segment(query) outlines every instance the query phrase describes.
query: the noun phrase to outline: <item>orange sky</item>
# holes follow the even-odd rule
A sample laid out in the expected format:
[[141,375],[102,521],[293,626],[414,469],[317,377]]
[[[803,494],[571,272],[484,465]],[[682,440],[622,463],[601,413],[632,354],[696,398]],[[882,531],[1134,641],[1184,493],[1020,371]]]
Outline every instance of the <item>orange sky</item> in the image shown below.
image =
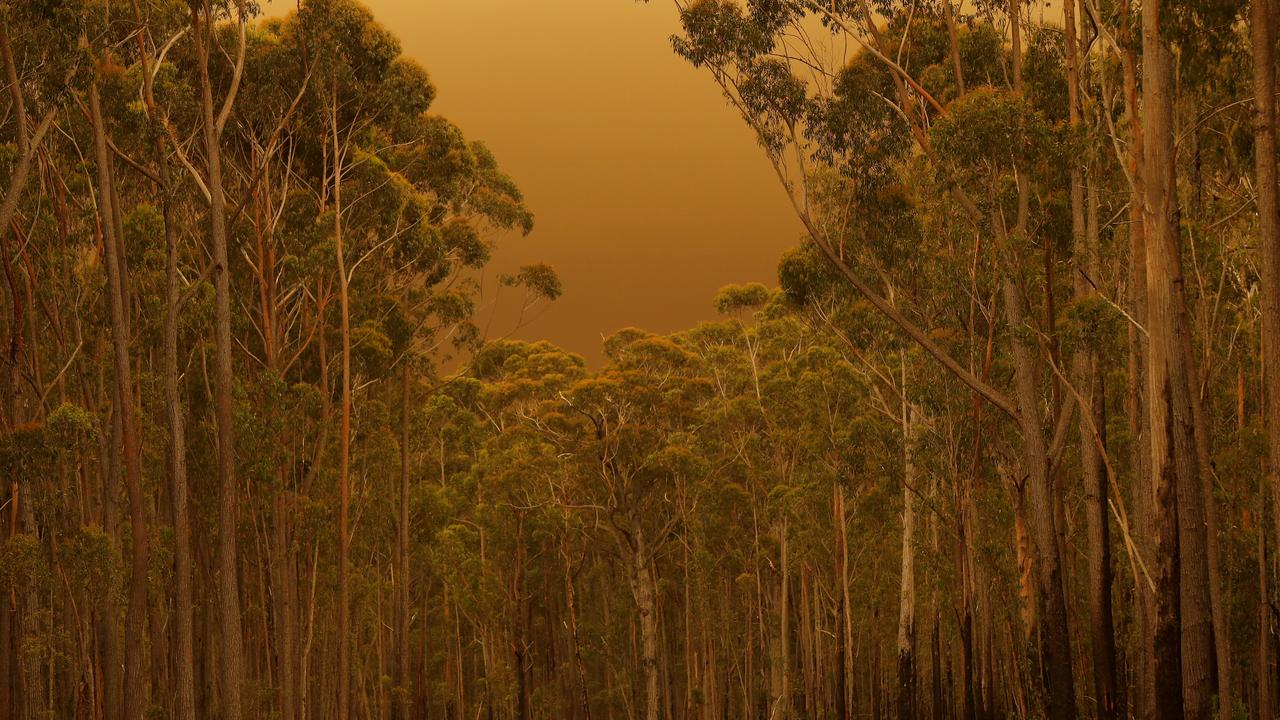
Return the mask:
[[[537,223],[530,237],[505,239],[495,255],[495,271],[544,260],[560,272],[565,295],[515,335],[525,339],[548,339],[595,362],[600,356],[600,338],[624,326],[637,326],[659,332],[674,331],[713,317],[712,295],[723,284],[748,281],[776,284],[775,265],[780,252],[796,243],[801,230],[770,167],[750,133],[704,71],[695,70],[672,52],[668,39],[679,27],[670,2],[639,3],[632,0],[364,0],[377,19],[400,38],[405,52],[425,65],[439,91],[433,110],[452,119],[469,137],[485,141],[524,191]],[[489,334],[505,334],[512,321],[499,315]],[[295,2],[274,0],[270,13],[286,12]]]

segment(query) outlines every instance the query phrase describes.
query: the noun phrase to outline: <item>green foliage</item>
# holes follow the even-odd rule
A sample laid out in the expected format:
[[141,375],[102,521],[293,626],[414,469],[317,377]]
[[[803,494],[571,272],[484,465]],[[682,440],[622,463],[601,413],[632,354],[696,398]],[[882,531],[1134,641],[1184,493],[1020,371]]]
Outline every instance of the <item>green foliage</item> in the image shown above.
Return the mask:
[[747,283],[749,284],[725,286],[718,291],[713,301],[716,311],[721,314],[734,314],[742,311],[758,309],[769,301],[770,291],[763,284],[757,283]]
[[64,402],[52,410],[46,418],[44,424],[44,432],[50,444],[61,452],[71,455],[87,450],[100,432],[97,419],[94,415],[82,407],[69,402]]
[[957,168],[991,174],[1009,171],[1024,158],[1035,156],[1039,148],[1048,138],[1049,129],[1043,117],[1027,100],[1011,92],[989,87],[974,90],[952,104],[947,113],[932,126],[930,135],[934,150],[944,161]]
[[34,588],[44,588],[51,578],[45,557],[41,550],[39,538],[32,533],[18,533],[10,536],[0,547],[0,587],[9,592]]
[[0,475],[24,485],[33,483],[48,476],[53,468],[57,448],[51,445],[42,425],[34,423],[17,426],[0,439]]

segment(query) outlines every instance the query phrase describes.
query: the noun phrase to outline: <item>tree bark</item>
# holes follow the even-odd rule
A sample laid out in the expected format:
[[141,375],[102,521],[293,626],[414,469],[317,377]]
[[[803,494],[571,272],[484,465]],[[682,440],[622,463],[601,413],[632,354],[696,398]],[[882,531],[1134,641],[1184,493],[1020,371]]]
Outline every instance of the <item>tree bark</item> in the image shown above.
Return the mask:
[[567,535],[561,538],[561,554],[563,559],[565,596],[568,628],[574,659],[577,693],[576,702],[584,720],[590,720],[591,715],[588,693],[588,676],[581,650],[581,645],[578,628],[578,614],[573,574],[567,544]]
[[[1266,482],[1274,498],[1280,491],[1280,199],[1277,184],[1276,136],[1275,21],[1276,3],[1272,0],[1252,0],[1250,21],[1252,49],[1255,116],[1254,122],[1256,187],[1259,232],[1258,245],[1259,276],[1261,289],[1261,342],[1265,405],[1264,410],[1268,456]],[[1260,660],[1265,658],[1265,638],[1260,638]],[[1259,670],[1259,677],[1264,678],[1268,672],[1264,663]],[[1262,707],[1264,687],[1259,686],[1259,707]],[[1277,521],[1277,538],[1280,539],[1280,521]],[[1259,601],[1266,605],[1265,595]]]
[[[1078,349],[1073,359],[1073,369],[1078,390],[1087,401],[1079,409],[1080,458],[1085,497],[1088,544],[1089,600],[1095,705],[1099,719],[1110,720],[1117,715],[1116,653],[1112,607],[1112,574],[1108,513],[1108,491],[1106,470],[1101,452],[1094,440],[1094,433],[1105,430],[1105,398],[1100,387],[1099,356],[1094,342]],[[1096,202],[1082,160],[1073,164],[1070,177],[1071,222],[1075,251],[1074,290],[1077,298],[1087,300],[1098,296],[1092,280],[1100,276],[1096,223],[1096,218],[1086,219],[1086,210],[1096,217]],[[1069,111],[1069,123],[1077,129],[1082,122],[1080,63],[1083,49],[1078,46],[1075,0],[1063,0]],[[1086,207],[1086,194],[1092,202]]]
[[777,635],[774,639],[775,651],[771,653],[773,666],[772,670],[776,685],[772,689],[770,701],[770,718],[789,718],[792,712],[791,693],[790,566],[790,557],[788,544],[789,524],[785,518],[779,524],[777,532],[780,550],[780,567],[778,617]]
[[1029,528],[1035,553],[1033,562],[1037,588],[1037,604],[1041,654],[1046,684],[1047,716],[1053,720],[1068,720],[1076,716],[1075,697],[1069,629],[1069,618],[1063,588],[1062,565],[1054,517],[1053,490],[1040,407],[1040,398],[1035,379],[1035,353],[1022,335],[1027,332],[1025,301],[1017,285],[1007,272],[1002,281],[1005,318],[1011,334],[1023,454],[1021,471],[1026,489]]
[[125,619],[125,634],[133,640],[125,643],[124,684],[122,711],[126,717],[142,717],[147,704],[146,680],[144,674],[144,626],[146,618],[148,555],[148,535],[145,502],[142,487],[140,451],[134,414],[132,372],[129,355],[130,332],[125,303],[128,292],[120,262],[121,246],[112,217],[116,211],[111,164],[97,83],[95,79],[90,86],[90,111],[93,127],[104,260],[107,272],[113,351],[113,367],[120,422],[120,438],[123,455],[130,522],[130,564],[129,587]]
[[[1133,493],[1137,535],[1134,539],[1140,552],[1149,557],[1154,555],[1156,525],[1150,468],[1148,409],[1146,382],[1149,343],[1143,334],[1147,319],[1146,240],[1143,181],[1144,159],[1141,109],[1138,87],[1137,41],[1132,37],[1132,8],[1128,0],[1123,0],[1120,5],[1121,27],[1119,38],[1122,47],[1121,64],[1125,110],[1129,133],[1124,161],[1129,179],[1129,257],[1128,298],[1130,311],[1135,321],[1128,324],[1128,382],[1126,406],[1131,431],[1130,460],[1135,479]],[[1134,715],[1145,720],[1154,719],[1155,707],[1154,658],[1148,650],[1153,647],[1156,612],[1155,597],[1150,586],[1135,577],[1139,627],[1142,652],[1137,653],[1137,686],[1131,697]]]
[[1257,664],[1256,673],[1256,720],[1273,720],[1271,677],[1270,646],[1272,634],[1271,629],[1271,610],[1267,580],[1268,571],[1266,549],[1266,492],[1259,492],[1257,534],[1257,564],[1259,601],[1257,605],[1258,619],[1256,657]]
[[[1182,278],[1178,241],[1174,151],[1172,54],[1161,28],[1162,0],[1144,0],[1142,7],[1144,156],[1144,225],[1146,230],[1147,326],[1149,340],[1147,389],[1152,481],[1155,498],[1152,518],[1156,528],[1156,589],[1154,635],[1150,656],[1154,658],[1155,714],[1160,717],[1207,717],[1207,709],[1192,682],[1188,696],[1184,698],[1181,553],[1181,504],[1197,471],[1188,384],[1181,337],[1183,328]],[[1187,658],[1194,668],[1199,659]]]
[[[170,477],[170,496],[174,538],[174,668],[173,709],[176,720],[195,720],[194,666],[193,593],[184,406],[179,385],[178,354],[178,315],[181,305],[178,265],[178,231],[173,213],[173,183],[163,141],[158,134],[155,141],[158,188],[161,198],[166,254],[165,317],[164,321],[163,380],[169,438],[168,449],[168,466]],[[159,121],[154,95],[150,58],[144,34],[139,33],[139,42],[143,81],[143,92],[148,114],[154,123]],[[134,12],[139,28],[145,25],[136,2]]]
[[656,589],[649,565],[650,551],[645,531],[638,520],[633,520],[629,529],[630,539],[623,545],[630,548],[628,575],[639,618],[640,634],[640,662],[642,674],[644,704],[642,710],[644,720],[658,720],[661,711],[659,689],[658,664],[658,620],[656,616]]
[[916,682],[914,656],[915,630],[915,586],[914,513],[915,471],[912,448],[914,423],[913,410],[907,399],[905,359],[902,370],[903,383],[902,390],[901,424],[903,436],[903,458],[904,466],[901,492],[903,505],[902,514],[901,562],[897,648],[897,716],[902,720],[915,720],[915,686]]
[[[1076,716],[1075,694],[1069,628],[1069,615],[1064,592],[1062,564],[1055,512],[1058,503],[1053,479],[1050,475],[1041,399],[1037,386],[1036,353],[1026,335],[1030,331],[1026,297],[1018,283],[1014,259],[1006,256],[1002,260],[1005,266],[1001,281],[1005,320],[1010,332],[1015,386],[1023,454],[1021,472],[1027,495],[1029,524],[1035,551],[1034,564],[1037,583],[1037,602],[1039,615],[1040,651],[1046,685],[1046,713],[1051,720],[1068,720]],[[1008,7],[1010,24],[1013,92],[1022,94],[1021,2],[1010,0]],[[1014,234],[1021,236],[1027,233],[1030,190],[1028,180],[1021,168],[1015,168],[1018,197]],[[993,226],[1007,255],[1009,244],[1003,218],[993,217]]]
[[839,606],[839,651],[840,655],[839,672],[837,683],[839,716],[840,720],[849,720],[855,713],[853,705],[854,688],[852,620],[852,612],[848,584],[848,569],[849,557],[846,528],[846,521],[843,486],[837,483],[835,487],[833,505],[835,539],[838,548],[836,560],[836,577]]
[[409,495],[410,458],[409,449],[411,414],[411,384],[409,363],[406,356],[401,372],[400,465],[396,560],[396,687],[400,696],[394,699],[392,716],[398,720],[407,720],[411,715],[413,692],[413,679],[410,673],[409,662],[410,637],[409,632],[410,599],[409,582]]
[[197,55],[206,167],[206,185],[209,192],[209,237],[212,255],[215,292],[215,407],[218,465],[218,499],[217,596],[220,619],[220,648],[221,720],[240,720],[244,656],[241,626],[237,555],[238,499],[233,396],[234,389],[233,344],[231,333],[231,299],[225,195],[222,174],[221,130],[215,117],[213,96],[208,64],[214,34],[212,6],[208,1],[192,6],[192,33]]
[[337,85],[334,79],[331,84],[330,111],[333,172],[333,202],[336,266],[338,281],[342,347],[341,420],[339,481],[340,500],[338,536],[339,554],[339,575],[337,712],[338,720],[348,720],[350,715],[351,667],[349,566],[350,543],[349,536],[351,409],[351,342],[348,275],[346,266],[342,219],[342,149],[339,138]]

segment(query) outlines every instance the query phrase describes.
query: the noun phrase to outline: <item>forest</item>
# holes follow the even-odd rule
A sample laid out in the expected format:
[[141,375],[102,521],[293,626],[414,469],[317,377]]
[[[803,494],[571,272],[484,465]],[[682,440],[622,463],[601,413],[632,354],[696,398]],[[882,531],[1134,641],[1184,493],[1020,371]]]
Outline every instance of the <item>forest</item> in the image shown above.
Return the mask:
[[[431,109],[437,92],[427,72],[358,0],[303,0],[277,17],[252,0],[0,0],[0,642],[0,719],[173,720],[634,720],[1275,718],[1280,704],[1280,179],[1277,175],[1275,54],[1280,0],[675,0],[681,26],[664,43],[741,117],[805,233],[777,262],[776,282],[731,284],[706,299],[706,322],[669,335],[624,327],[603,340],[604,363],[512,334],[570,287],[544,262],[492,273],[494,245],[532,232],[535,211],[488,147]],[[510,327],[488,327],[495,292],[519,307]]]

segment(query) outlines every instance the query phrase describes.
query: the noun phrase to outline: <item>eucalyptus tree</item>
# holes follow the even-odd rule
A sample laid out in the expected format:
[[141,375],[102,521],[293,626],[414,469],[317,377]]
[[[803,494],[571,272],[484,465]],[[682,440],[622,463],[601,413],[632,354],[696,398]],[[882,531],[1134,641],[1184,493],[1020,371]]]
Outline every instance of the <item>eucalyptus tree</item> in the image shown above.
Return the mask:
[[[946,370],[1015,423],[1021,448],[1015,485],[1026,489],[1029,533],[1034,542],[1037,620],[1051,716],[1073,716],[1076,698],[1065,588],[1065,563],[1058,518],[1062,501],[1054,477],[1076,402],[1061,402],[1066,377],[1058,368],[1055,205],[1052,194],[1070,186],[1065,160],[1078,152],[1075,137],[1057,118],[1075,115],[1075,84],[1061,81],[1062,61],[1040,49],[1045,32],[1026,30],[1021,5],[981,7],[965,30],[955,27],[954,12],[860,3],[761,2],[743,6],[725,2],[678,3],[685,33],[675,39],[676,51],[696,66],[706,68],[757,135],[808,232],[808,239],[855,291]],[[830,223],[817,212],[825,173],[841,172],[866,198],[887,182],[906,187],[930,216],[937,231],[973,233],[997,293],[1004,329],[998,336],[1012,366],[1008,395],[981,373],[960,364],[918,322],[900,312],[886,297],[893,266],[878,266],[842,249]],[[1186,542],[1204,549],[1203,499],[1196,473],[1183,482]],[[826,54],[818,25],[856,49],[848,59]],[[1054,93],[1071,84],[1071,113],[1063,112]],[[1207,603],[1188,596],[1198,618],[1207,619]],[[1203,658],[1205,635],[1188,652]],[[1207,570],[1193,587],[1207,593]],[[1073,259],[1083,273],[1087,247]],[[1205,553],[1190,552],[1199,573]],[[1091,485],[1098,486],[1097,462],[1091,462]],[[1072,74],[1078,70],[1074,45],[1069,55]],[[865,278],[879,274],[881,290]],[[871,243],[892,242],[884,236],[871,236]],[[1042,264],[1046,275],[1030,272]]]
[[564,393],[563,402],[588,424],[579,433],[574,453],[584,470],[580,484],[572,490],[575,503],[602,508],[607,518],[601,529],[616,551],[635,605],[639,628],[641,707],[642,717],[655,720],[664,714],[660,682],[664,672],[660,632],[656,559],[667,549],[680,518],[670,510],[669,497],[690,485],[702,470],[701,460],[690,446],[699,409],[709,396],[710,384],[699,374],[697,358],[671,340],[627,328],[610,337],[604,346],[614,362],[599,375],[581,380]]
[[[23,515],[16,493],[8,535],[36,540],[50,567],[61,567],[63,543],[80,543],[87,554],[127,539],[129,573],[116,574],[117,559],[105,558],[98,596],[32,584],[16,589],[0,627],[6,709],[57,714],[76,703],[84,712],[111,717],[161,711],[188,718],[205,706],[228,716],[275,711],[288,718],[312,716],[335,676],[317,657],[330,638],[321,544],[334,536],[317,525],[330,467],[332,298],[336,293],[332,223],[332,120],[315,83],[334,74],[315,52],[320,28],[382,60],[382,91],[348,82],[337,100],[352,110],[341,174],[363,197],[341,208],[349,254],[348,361],[362,402],[355,469],[366,483],[385,468],[388,421],[369,390],[421,371],[426,391],[443,375],[431,365],[470,353],[481,337],[473,321],[480,285],[475,281],[497,233],[531,228],[532,215],[490,152],[426,109],[435,92],[421,69],[399,57],[393,38],[352,5],[337,8],[365,24],[308,27],[306,14],[254,23],[252,3],[55,3],[2,7],[7,82],[3,102],[6,181],[13,180],[5,233],[6,326],[19,395],[5,392],[5,442],[39,443],[42,434],[12,434],[15,424],[42,422],[58,402],[75,403],[103,428],[75,465],[79,515]],[[91,637],[48,640],[49,653],[19,663],[15,650],[52,626],[44,613],[65,613],[71,628],[91,627]],[[528,304],[556,297],[560,287],[550,267],[524,267],[501,282],[525,290]],[[26,483],[26,468],[14,480],[40,503],[68,503],[64,486]],[[405,593],[398,641],[407,654],[409,602]],[[367,656],[355,671],[362,680],[383,656]],[[403,662],[397,684],[415,692]],[[187,541],[192,536],[218,537],[216,545]],[[402,493],[400,529],[409,530]],[[28,180],[42,192],[18,192]],[[128,585],[127,607],[116,583]]]
[[86,70],[83,55],[71,51],[79,37],[60,24],[67,18],[59,14],[58,9],[6,4],[0,11],[0,53],[8,102],[4,128],[9,149],[4,160],[5,181],[0,206],[0,249],[4,258],[8,291],[13,303],[7,329],[8,340],[6,354],[0,369],[4,427],[10,428],[25,421],[33,409],[20,374],[19,366],[26,341],[21,295],[12,269],[15,258],[20,255],[21,240],[11,231],[46,137],[55,129],[55,123],[67,102],[66,85]]

